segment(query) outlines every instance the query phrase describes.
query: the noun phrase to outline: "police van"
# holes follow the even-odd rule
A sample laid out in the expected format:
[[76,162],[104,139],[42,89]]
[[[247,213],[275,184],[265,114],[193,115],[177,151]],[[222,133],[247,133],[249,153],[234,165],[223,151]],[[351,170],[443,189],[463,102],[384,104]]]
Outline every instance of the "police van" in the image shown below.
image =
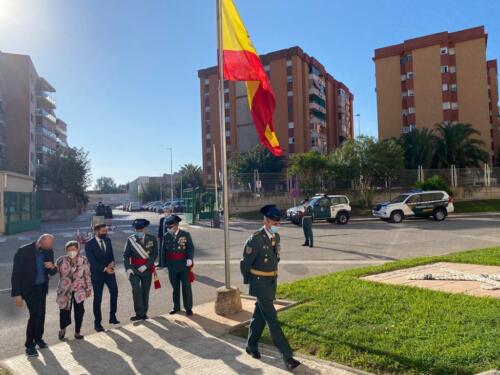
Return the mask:
[[347,224],[350,218],[351,210],[350,202],[348,197],[344,195],[336,195],[318,194],[304,201],[299,206],[288,209],[286,213],[286,218],[296,225],[301,225],[303,216],[305,212],[306,208],[310,207],[313,215],[313,220],[316,221],[325,220],[331,223],[336,223],[342,225]]
[[373,216],[377,217],[385,221],[389,221],[393,223],[401,223],[405,218],[414,217],[418,217],[427,218],[432,217],[437,221],[445,220],[448,215],[454,211],[453,199],[449,194],[444,191],[411,191],[400,195],[388,202],[377,204],[372,211]]

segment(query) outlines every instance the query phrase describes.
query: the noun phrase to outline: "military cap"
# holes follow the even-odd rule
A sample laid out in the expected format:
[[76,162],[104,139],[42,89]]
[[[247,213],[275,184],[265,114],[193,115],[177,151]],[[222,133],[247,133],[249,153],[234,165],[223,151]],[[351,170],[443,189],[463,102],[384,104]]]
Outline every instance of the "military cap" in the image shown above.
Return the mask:
[[277,205],[266,205],[260,209],[260,212],[266,217],[272,220],[276,221],[280,221],[280,220],[282,216],[282,212],[275,206]]
[[132,224],[132,226],[136,229],[143,229],[151,224],[150,223],[148,220],[144,219],[135,219]]
[[171,215],[165,218],[165,223],[163,223],[167,226],[171,226],[182,221],[182,220],[179,216],[175,215]]

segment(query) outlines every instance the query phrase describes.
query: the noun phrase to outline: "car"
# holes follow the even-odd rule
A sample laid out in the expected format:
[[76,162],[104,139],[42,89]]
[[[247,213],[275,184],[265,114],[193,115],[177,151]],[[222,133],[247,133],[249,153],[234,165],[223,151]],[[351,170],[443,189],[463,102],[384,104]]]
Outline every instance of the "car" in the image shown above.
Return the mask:
[[380,219],[394,223],[401,223],[406,218],[414,217],[427,218],[432,217],[437,221],[443,221],[450,213],[454,212],[454,199],[445,191],[425,191],[418,190],[411,191],[401,194],[390,201],[377,204],[372,211],[373,216],[380,218]]
[[325,220],[331,223],[336,223],[342,225],[347,224],[350,218],[351,210],[350,202],[348,197],[344,195],[329,195],[324,194],[320,195],[316,195],[301,202],[300,206],[293,207],[287,210],[286,218],[296,225],[301,225],[303,215],[307,206],[311,206],[313,214],[313,221]]
[[122,204],[118,205],[114,208],[117,210],[122,210],[123,212],[124,208],[124,205]]
[[135,211],[139,211],[141,210],[141,206],[140,202],[132,202],[129,204],[128,211],[132,212]]

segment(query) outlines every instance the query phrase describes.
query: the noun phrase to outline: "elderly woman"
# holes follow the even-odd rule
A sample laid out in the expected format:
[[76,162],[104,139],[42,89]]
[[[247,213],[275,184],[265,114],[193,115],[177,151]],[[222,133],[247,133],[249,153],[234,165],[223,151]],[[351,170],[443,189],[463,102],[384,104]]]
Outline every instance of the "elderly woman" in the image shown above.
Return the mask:
[[78,242],[74,241],[68,241],[65,246],[66,254],[57,259],[56,264],[60,277],[60,279],[57,290],[57,300],[60,310],[60,324],[59,339],[64,340],[66,329],[71,323],[71,309],[74,308],[75,329],[75,333],[74,337],[81,340],[84,336],[80,334],[84,312],[84,300],[91,295],[92,288],[90,272],[88,261],[85,256],[80,255],[80,247]]

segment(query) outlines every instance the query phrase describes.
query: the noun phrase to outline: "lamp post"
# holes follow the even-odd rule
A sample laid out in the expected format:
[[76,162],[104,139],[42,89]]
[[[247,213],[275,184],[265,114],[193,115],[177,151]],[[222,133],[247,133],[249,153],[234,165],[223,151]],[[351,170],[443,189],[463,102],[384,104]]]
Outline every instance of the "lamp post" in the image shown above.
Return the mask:
[[174,198],[173,189],[173,158],[172,154],[173,150],[170,146],[170,148],[166,148],[170,151],[170,160],[171,164],[170,173],[171,194],[171,199],[170,203],[172,208],[173,208],[173,202]]
[[358,137],[361,136],[361,127],[360,118],[360,114],[358,114],[360,113],[356,114],[356,116],[358,120]]

